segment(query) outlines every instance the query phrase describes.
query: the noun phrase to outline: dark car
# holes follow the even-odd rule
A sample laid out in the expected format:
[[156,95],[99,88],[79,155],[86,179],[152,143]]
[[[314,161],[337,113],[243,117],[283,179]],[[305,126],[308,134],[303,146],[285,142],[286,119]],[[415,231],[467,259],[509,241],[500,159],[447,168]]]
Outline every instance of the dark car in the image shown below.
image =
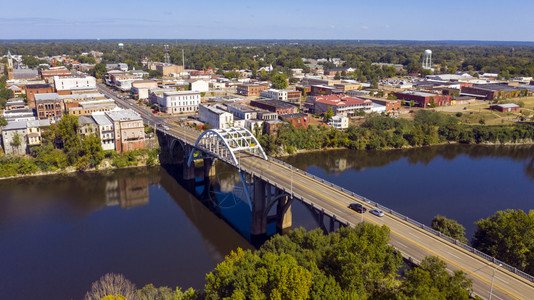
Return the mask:
[[362,205],[358,203],[351,203],[349,206],[349,208],[357,212],[362,213],[366,212],[366,208]]

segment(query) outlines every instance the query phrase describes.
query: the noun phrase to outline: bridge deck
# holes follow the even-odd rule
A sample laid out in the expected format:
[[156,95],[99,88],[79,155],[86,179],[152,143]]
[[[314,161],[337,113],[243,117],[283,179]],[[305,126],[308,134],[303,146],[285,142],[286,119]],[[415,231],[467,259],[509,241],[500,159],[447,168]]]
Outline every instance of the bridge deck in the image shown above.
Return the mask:
[[[405,258],[410,258],[419,263],[425,256],[434,255],[447,262],[448,270],[463,270],[473,281],[473,288],[476,294],[484,298],[488,297],[492,278],[494,264],[454,244],[436,236],[408,222],[386,212],[385,217],[379,217],[366,213],[362,218],[367,222],[378,225],[387,225],[391,230],[391,238],[390,243],[399,250]],[[361,215],[347,208],[350,203],[358,202],[370,209],[372,208],[368,203],[350,194],[337,189],[328,184],[300,172],[296,172],[289,167],[271,160],[265,160],[259,157],[243,153],[239,156],[242,170],[260,177],[269,182],[288,192],[292,191],[296,198],[336,216],[338,220],[355,224],[361,221]],[[496,267],[495,272],[495,277],[492,297],[499,299],[534,299],[534,283],[502,268]],[[167,133],[192,145],[198,136],[197,132],[173,126]]]

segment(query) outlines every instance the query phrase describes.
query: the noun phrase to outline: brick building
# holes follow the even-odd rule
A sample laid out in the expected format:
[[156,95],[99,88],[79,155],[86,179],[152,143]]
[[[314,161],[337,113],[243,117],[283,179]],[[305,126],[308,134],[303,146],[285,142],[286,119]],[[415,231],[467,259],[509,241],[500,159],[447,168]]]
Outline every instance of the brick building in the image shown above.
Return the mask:
[[285,101],[293,103],[300,103],[301,91],[297,90],[285,90],[269,89],[260,92],[260,96],[272,99]]
[[260,96],[261,91],[263,91],[269,89],[269,85],[251,84],[243,84],[237,86],[237,94],[243,95],[246,96]]
[[46,69],[40,70],[40,76],[45,80],[48,82],[55,76],[62,77],[71,77],[72,75],[71,71],[66,68],[67,67],[61,66],[59,67],[53,67],[49,69]]
[[105,112],[106,116],[112,121],[115,133],[115,150],[120,153],[145,148],[145,138],[144,127],[142,119],[139,115],[132,110],[112,110],[114,111]]
[[63,110],[64,110],[62,102],[57,93],[50,93],[48,94],[39,94],[35,96],[35,104],[36,108],[37,116],[39,120],[44,119],[51,119],[60,118],[63,114]]
[[512,87],[507,85],[495,84],[478,84],[471,86],[463,86],[461,89],[461,94],[464,95],[474,96],[479,99],[489,100],[493,100],[499,98],[508,98],[517,97],[522,89]]
[[490,106],[490,109],[495,110],[497,110],[501,112],[507,112],[518,111],[520,107],[519,106],[519,105],[511,103],[506,103],[508,104],[502,104],[494,105]]
[[333,86],[325,85],[312,85],[311,88],[311,95],[316,96],[325,95],[342,94],[344,93],[344,89]]
[[398,100],[404,100],[408,102],[414,100],[417,104],[417,106],[425,108],[429,106],[433,102],[438,106],[445,106],[451,104],[451,96],[445,95],[441,95],[430,93],[418,91],[406,91],[399,93],[394,93]]
[[273,112],[275,112],[280,115],[287,114],[294,114],[298,112],[298,107],[291,104],[290,103],[278,100],[252,100],[249,105],[256,107],[264,109]]
[[397,100],[390,100],[376,99],[372,99],[364,97],[361,98],[366,99],[368,99],[375,103],[382,105],[386,107],[386,113],[393,113],[399,111],[401,107],[401,101]]
[[27,98],[28,106],[31,108],[35,108],[35,95],[40,94],[53,93],[54,89],[52,85],[48,84],[29,84],[25,86],[25,91]]
[[307,128],[308,126],[308,115],[303,113],[297,113],[293,114],[286,114],[278,116],[283,120],[283,121],[291,123],[294,127],[299,128]]

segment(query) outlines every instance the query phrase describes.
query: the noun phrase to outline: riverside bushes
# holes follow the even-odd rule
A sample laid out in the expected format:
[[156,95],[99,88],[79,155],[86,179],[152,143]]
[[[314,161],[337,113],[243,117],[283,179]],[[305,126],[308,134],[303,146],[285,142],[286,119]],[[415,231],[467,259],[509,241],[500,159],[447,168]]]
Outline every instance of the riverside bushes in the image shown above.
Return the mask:
[[516,143],[521,141],[534,139],[534,123],[521,123],[510,125],[498,125],[490,126],[461,124],[458,118],[438,112],[428,111],[419,111],[413,120],[395,119],[379,115],[370,117],[359,127],[351,126],[344,131],[318,126],[310,126],[306,129],[298,129],[289,124],[284,124],[279,128],[277,136],[263,134],[259,139],[266,152],[270,154],[295,152],[295,150],[312,150],[337,147],[343,147],[351,149],[369,149],[367,150],[424,146],[447,142],[455,142],[469,144],[496,143]]

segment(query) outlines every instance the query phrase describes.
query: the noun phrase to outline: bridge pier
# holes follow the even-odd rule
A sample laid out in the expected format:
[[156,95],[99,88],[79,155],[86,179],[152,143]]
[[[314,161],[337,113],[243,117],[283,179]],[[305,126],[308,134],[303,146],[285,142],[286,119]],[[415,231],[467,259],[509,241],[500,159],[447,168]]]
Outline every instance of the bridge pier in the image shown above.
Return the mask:
[[251,215],[251,236],[266,235],[267,233],[267,216],[264,212],[266,207],[266,189],[267,183],[264,181],[254,176],[253,188],[254,188],[252,208]]
[[204,158],[203,161],[203,169],[204,177],[212,177],[216,175],[214,161],[215,163],[215,159],[213,158]]
[[[267,233],[267,226],[270,222],[276,224],[277,231],[282,232],[288,231],[292,225],[292,219],[291,208],[292,198],[278,187],[274,186],[255,176],[253,176],[252,181],[253,191],[251,217],[251,236],[266,235]],[[276,203],[275,213],[273,215],[269,215],[269,214]]]
[[278,200],[277,207],[277,221],[276,223],[277,231],[282,233],[286,232],[290,230],[292,226],[292,218],[291,205],[292,199],[288,195],[284,195]]

